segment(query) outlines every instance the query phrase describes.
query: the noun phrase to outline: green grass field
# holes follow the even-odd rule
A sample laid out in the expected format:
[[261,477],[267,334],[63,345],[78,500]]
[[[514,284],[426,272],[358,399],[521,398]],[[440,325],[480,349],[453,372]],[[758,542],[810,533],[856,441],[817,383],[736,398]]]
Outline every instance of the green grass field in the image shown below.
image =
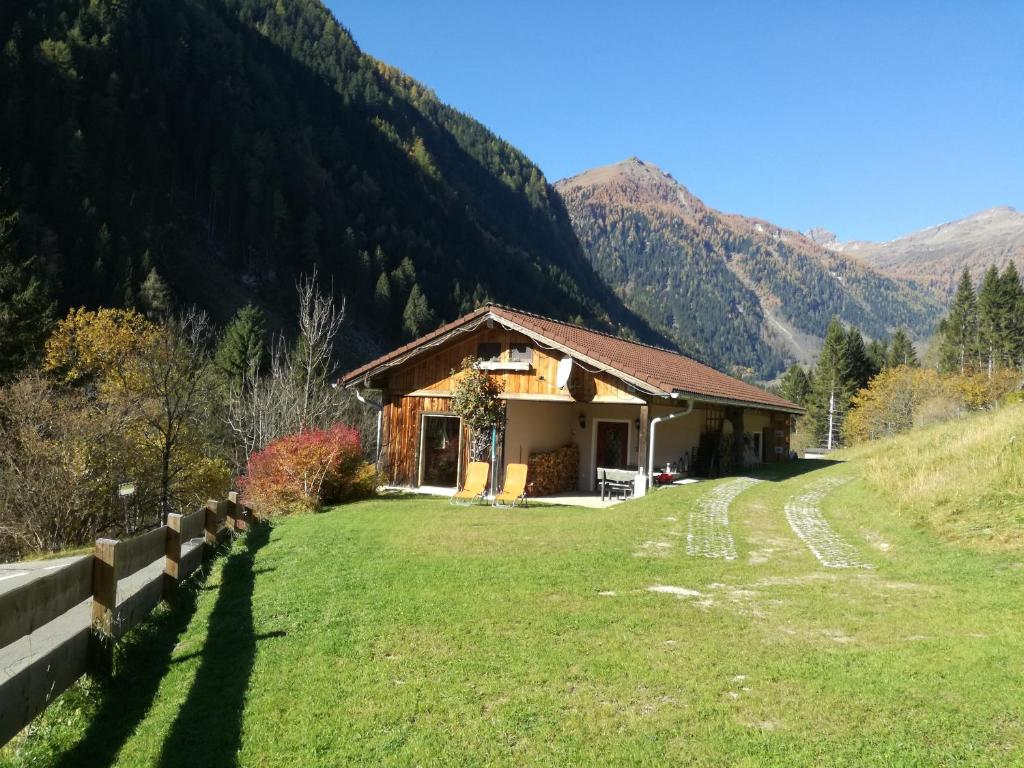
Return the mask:
[[[110,685],[81,684],[60,699],[30,734],[0,753],[1,766],[203,766],[472,765],[1003,766],[1024,764],[1024,555],[1011,539],[966,544],[900,495],[902,486],[882,487],[872,467],[877,448],[842,463],[796,462],[737,495],[728,512],[736,560],[687,555],[688,515],[728,479],[675,488],[606,510],[538,506],[523,510],[451,507],[442,500],[414,497],[372,500],[254,530],[217,563],[207,580],[135,635],[119,660],[120,674]],[[864,568],[825,568],[793,531],[784,512],[788,500],[827,479],[845,480],[821,500],[822,515]],[[1013,520],[1014,511],[1012,495],[1003,500],[999,520]],[[651,586],[681,588],[698,594],[649,591]]]

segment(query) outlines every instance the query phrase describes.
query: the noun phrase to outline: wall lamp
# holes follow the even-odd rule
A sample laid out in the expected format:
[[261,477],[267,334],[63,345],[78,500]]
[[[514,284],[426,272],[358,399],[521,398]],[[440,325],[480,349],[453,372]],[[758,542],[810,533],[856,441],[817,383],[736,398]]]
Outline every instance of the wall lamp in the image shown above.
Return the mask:
[[640,417],[636,418],[634,422],[634,426],[637,432],[639,432],[641,427],[641,422]]
[[586,426],[586,415],[581,412],[578,419],[580,428],[585,430]]

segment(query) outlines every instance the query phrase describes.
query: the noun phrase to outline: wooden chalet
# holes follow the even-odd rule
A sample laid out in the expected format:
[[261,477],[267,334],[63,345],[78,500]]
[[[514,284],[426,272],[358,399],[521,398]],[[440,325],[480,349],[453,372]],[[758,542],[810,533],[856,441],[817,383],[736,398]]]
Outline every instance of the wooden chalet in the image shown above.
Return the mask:
[[497,451],[495,482],[500,484],[506,464],[539,462],[545,454],[568,447],[568,456],[579,456],[574,477],[566,478],[562,490],[595,491],[598,469],[638,469],[637,493],[643,493],[652,469],[656,477],[670,464],[675,473],[715,473],[712,453],[723,433],[734,435],[735,455],[747,464],[788,459],[792,418],[804,410],[791,402],[679,354],[490,303],[346,374],[339,383],[348,389],[381,391],[380,469],[387,483],[401,487],[454,488],[461,483],[468,460],[468,432],[449,408],[453,382],[465,357],[477,357],[481,367],[503,380],[507,425]]

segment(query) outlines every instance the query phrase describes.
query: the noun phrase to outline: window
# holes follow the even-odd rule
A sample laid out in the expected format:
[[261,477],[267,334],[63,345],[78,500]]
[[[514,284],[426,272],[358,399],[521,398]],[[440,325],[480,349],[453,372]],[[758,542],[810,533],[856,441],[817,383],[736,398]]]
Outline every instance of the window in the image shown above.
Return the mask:
[[531,346],[525,343],[515,343],[510,345],[509,350],[509,358],[510,362],[517,362],[532,363],[533,355],[533,350]]
[[502,350],[500,342],[482,342],[477,345],[477,357],[484,362],[499,362]]
[[710,408],[705,411],[705,432],[710,433],[718,433],[722,431],[724,419],[724,410]]

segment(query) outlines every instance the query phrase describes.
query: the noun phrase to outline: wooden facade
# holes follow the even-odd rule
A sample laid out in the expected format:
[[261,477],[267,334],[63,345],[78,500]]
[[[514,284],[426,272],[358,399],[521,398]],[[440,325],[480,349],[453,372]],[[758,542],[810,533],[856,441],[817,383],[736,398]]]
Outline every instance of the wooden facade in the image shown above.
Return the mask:
[[[415,486],[420,484],[419,458],[422,418],[423,414],[450,414],[450,397],[429,397],[388,393],[383,404],[383,439],[382,448],[383,464],[381,468],[389,484],[397,486]],[[463,447],[468,442],[468,431],[464,426],[461,431]],[[459,484],[463,480],[465,465],[464,460],[459,469]]]
[[592,373],[577,366],[567,392],[556,387],[557,364],[564,355],[561,351],[542,349],[531,339],[523,334],[497,327],[481,329],[393,371],[387,379],[387,389],[394,394],[412,394],[429,397],[449,397],[456,373],[460,372],[462,362],[466,357],[477,356],[481,345],[498,344],[501,350],[499,363],[512,363],[512,346],[521,345],[532,351],[532,358],[526,370],[495,370],[492,374],[501,379],[504,389],[504,397],[571,402],[610,402],[639,403],[643,402],[619,380],[605,373]]
[[[545,348],[526,335],[499,327],[482,327],[442,343],[434,350],[422,352],[375,377],[372,384],[383,392],[381,470],[387,483],[394,486],[413,487],[423,484],[421,462],[424,440],[424,416],[450,414],[451,391],[463,360],[468,357],[491,357],[487,366],[502,383],[506,401],[533,401],[539,403],[566,403],[568,418],[573,419],[583,406],[629,414],[627,421],[632,424],[635,420],[641,425],[634,438],[636,465],[645,466],[647,459],[648,426],[651,415],[650,405],[666,406],[665,398],[657,401],[636,391],[628,384],[608,373],[590,371],[576,363],[567,387],[560,390],[556,385],[557,367],[564,352]],[[783,460],[789,452],[790,414],[768,413],[751,407],[751,412],[760,412],[768,426],[755,429],[763,434],[765,461]],[[458,484],[464,479],[469,441],[468,430],[460,424]],[[703,431],[714,430],[713,417],[705,424],[705,413],[720,412],[722,407],[697,402],[694,418],[701,421]]]
[[[389,484],[399,486],[416,486],[420,484],[420,455],[424,415],[450,413],[450,398],[455,379],[466,357],[478,357],[485,345],[499,345],[500,351],[491,374],[502,381],[503,398],[570,403],[579,402],[643,404],[642,400],[616,378],[601,372],[594,373],[576,365],[568,386],[560,391],[556,385],[557,365],[564,354],[556,350],[545,350],[524,334],[498,327],[479,329],[393,370],[380,383],[384,392],[382,423],[383,433],[381,470]],[[461,458],[458,477],[462,483],[467,462],[465,447],[468,443],[468,430],[463,427]],[[529,361],[512,361],[513,351],[515,347],[528,351]],[[517,369],[502,368],[515,362]]]

